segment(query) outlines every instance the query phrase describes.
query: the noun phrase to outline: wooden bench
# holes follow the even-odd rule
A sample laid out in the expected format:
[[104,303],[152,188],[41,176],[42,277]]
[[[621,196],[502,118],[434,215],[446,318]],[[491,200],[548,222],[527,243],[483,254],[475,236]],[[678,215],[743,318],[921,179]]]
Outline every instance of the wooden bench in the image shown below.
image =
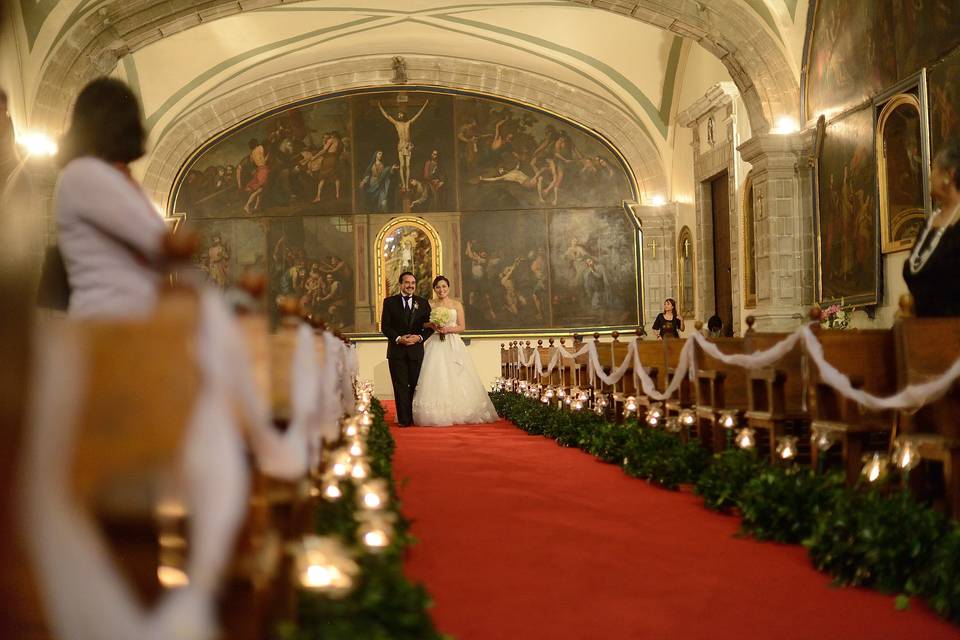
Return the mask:
[[[624,418],[623,414],[625,399],[632,396],[636,398],[637,393],[632,361],[630,363],[622,377],[612,385],[602,385],[603,392],[612,395],[612,404],[615,418],[617,422],[622,422]],[[629,351],[629,341],[621,341],[619,332],[615,330],[612,334],[612,340],[607,348],[599,351],[601,363],[605,373],[609,375],[623,362]],[[605,351],[607,355],[605,359],[603,355]]]
[[[696,358],[697,368],[694,389],[698,434],[702,443],[716,453],[726,448],[728,426],[719,423],[721,414],[730,413],[735,415],[737,420],[747,407],[747,377],[746,370],[738,366],[728,365],[708,355],[698,344],[696,350]],[[708,340],[714,344],[725,354],[736,354],[745,353],[749,347],[743,338],[712,338]]]
[[[665,342],[658,340],[642,340],[638,334],[636,345],[638,356],[641,364],[645,369],[652,380],[656,389],[662,392],[666,387],[666,378],[667,364]],[[638,404],[645,410],[658,401],[650,398],[643,393],[638,374],[634,372],[636,380],[637,398]]]
[[[825,442],[838,441],[841,445],[840,455],[848,484],[853,485],[859,476],[864,455],[871,446],[886,445],[895,420],[893,411],[873,412],[864,410],[858,404],[843,397],[823,381],[816,366],[811,362],[808,368],[807,405],[811,421],[810,427],[813,434],[822,438]],[[887,396],[896,392],[896,362],[892,330],[885,329],[850,330],[829,330],[814,328],[826,360],[849,377],[853,386],[879,396]],[[823,452],[814,442],[811,446],[811,457],[813,466],[819,469]]]
[[[780,360],[769,367],[747,371],[747,406],[745,417],[747,426],[766,435],[758,441],[758,448],[767,447],[771,462],[776,461],[776,442],[792,428],[791,434],[804,444],[804,452],[809,441],[809,415],[804,406],[804,382],[803,377],[804,355],[800,342]],[[768,350],[790,335],[781,333],[759,333],[752,331],[752,317],[748,317],[747,349],[750,353]]]
[[[665,402],[666,413],[667,417],[678,417],[685,411],[692,411],[695,401],[695,391],[688,372],[684,377],[676,393]],[[664,389],[671,384],[679,365],[680,355],[686,342],[682,340],[664,340],[657,343],[662,345],[665,364]],[[685,439],[694,436],[699,437],[699,431],[695,419],[692,424],[682,424],[682,434]]]
[[[947,511],[955,518],[960,517],[960,408],[960,388],[955,384],[943,397],[915,413],[904,412],[900,415],[896,440],[899,446],[910,445],[920,458],[939,462],[942,466]],[[899,320],[894,327],[898,388],[921,383],[939,377],[960,355],[960,318],[918,318],[906,317]]]

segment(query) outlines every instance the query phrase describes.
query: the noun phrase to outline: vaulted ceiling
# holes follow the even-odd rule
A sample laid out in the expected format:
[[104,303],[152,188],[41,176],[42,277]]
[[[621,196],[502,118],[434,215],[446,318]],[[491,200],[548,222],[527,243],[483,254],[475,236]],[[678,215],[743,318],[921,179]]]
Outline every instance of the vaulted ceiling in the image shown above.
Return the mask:
[[[763,129],[779,111],[795,111],[806,2],[795,0],[666,0],[643,2],[592,0],[498,0],[482,3],[452,0],[366,1],[214,0],[21,0],[10,4],[13,15],[3,53],[9,52],[12,34],[18,63],[13,71],[5,63],[3,82],[9,86],[13,74],[19,85],[12,111],[20,123],[52,129],[61,128],[76,77],[109,73],[125,78],[140,94],[153,142],[159,142],[185,119],[206,106],[223,111],[226,97],[256,85],[265,95],[271,92],[270,80],[299,71],[298,83],[311,68],[326,75],[357,68],[357,62],[397,55],[439,60],[437,73],[481,74],[478,86],[502,87],[505,94],[560,111],[565,103],[589,103],[618,122],[633,123],[636,153],[653,157],[663,166],[669,166],[674,121],[683,84],[702,92],[715,81],[734,79],[743,93],[755,128]],[[517,88],[518,78],[550,78],[557,104],[543,91]],[[622,127],[608,127],[607,136],[622,135]],[[504,76],[491,85],[490,73]],[[264,105],[275,105],[279,99],[264,99]],[[339,85],[353,87],[347,77]]]

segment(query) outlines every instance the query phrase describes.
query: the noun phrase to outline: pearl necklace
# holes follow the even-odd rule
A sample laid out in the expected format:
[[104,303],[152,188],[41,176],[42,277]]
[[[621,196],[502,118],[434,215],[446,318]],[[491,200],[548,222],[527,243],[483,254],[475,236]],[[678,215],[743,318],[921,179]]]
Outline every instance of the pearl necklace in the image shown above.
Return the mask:
[[[941,210],[937,210],[923,230],[920,236],[915,243],[909,259],[910,274],[915,275],[921,271],[929,259],[936,250],[945,232],[955,221],[957,213],[960,208],[960,202],[951,212],[948,222],[933,229],[933,222],[942,214]],[[929,245],[925,246],[932,230],[934,234],[930,238]]]

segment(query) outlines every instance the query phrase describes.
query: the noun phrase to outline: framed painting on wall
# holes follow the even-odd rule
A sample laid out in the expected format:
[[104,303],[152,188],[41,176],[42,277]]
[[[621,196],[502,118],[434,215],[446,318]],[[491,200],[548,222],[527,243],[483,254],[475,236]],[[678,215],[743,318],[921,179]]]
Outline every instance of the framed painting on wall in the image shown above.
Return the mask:
[[873,109],[871,105],[827,124],[815,171],[817,203],[816,219],[817,227],[818,300],[822,303],[839,303],[843,305],[876,304],[878,300],[879,272],[879,250],[873,140],[874,124]]

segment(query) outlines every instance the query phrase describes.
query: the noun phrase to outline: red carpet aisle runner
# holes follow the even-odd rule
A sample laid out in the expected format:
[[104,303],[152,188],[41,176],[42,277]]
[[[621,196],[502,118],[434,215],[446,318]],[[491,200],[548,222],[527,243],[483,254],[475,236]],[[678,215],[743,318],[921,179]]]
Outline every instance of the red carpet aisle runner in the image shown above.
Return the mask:
[[439,628],[461,640],[578,639],[713,640],[755,638],[790,640],[859,639],[958,639],[960,632],[914,601],[908,611],[895,611],[893,598],[869,590],[830,588],[830,578],[814,570],[803,548],[734,538],[739,520],[707,511],[696,496],[657,489],[579,451],[557,446],[552,440],[528,435],[504,420],[496,424],[468,427],[392,429],[397,442],[394,469],[400,486],[404,513],[413,520],[413,533],[419,540],[405,565],[409,577],[424,582],[437,603],[433,613]]

